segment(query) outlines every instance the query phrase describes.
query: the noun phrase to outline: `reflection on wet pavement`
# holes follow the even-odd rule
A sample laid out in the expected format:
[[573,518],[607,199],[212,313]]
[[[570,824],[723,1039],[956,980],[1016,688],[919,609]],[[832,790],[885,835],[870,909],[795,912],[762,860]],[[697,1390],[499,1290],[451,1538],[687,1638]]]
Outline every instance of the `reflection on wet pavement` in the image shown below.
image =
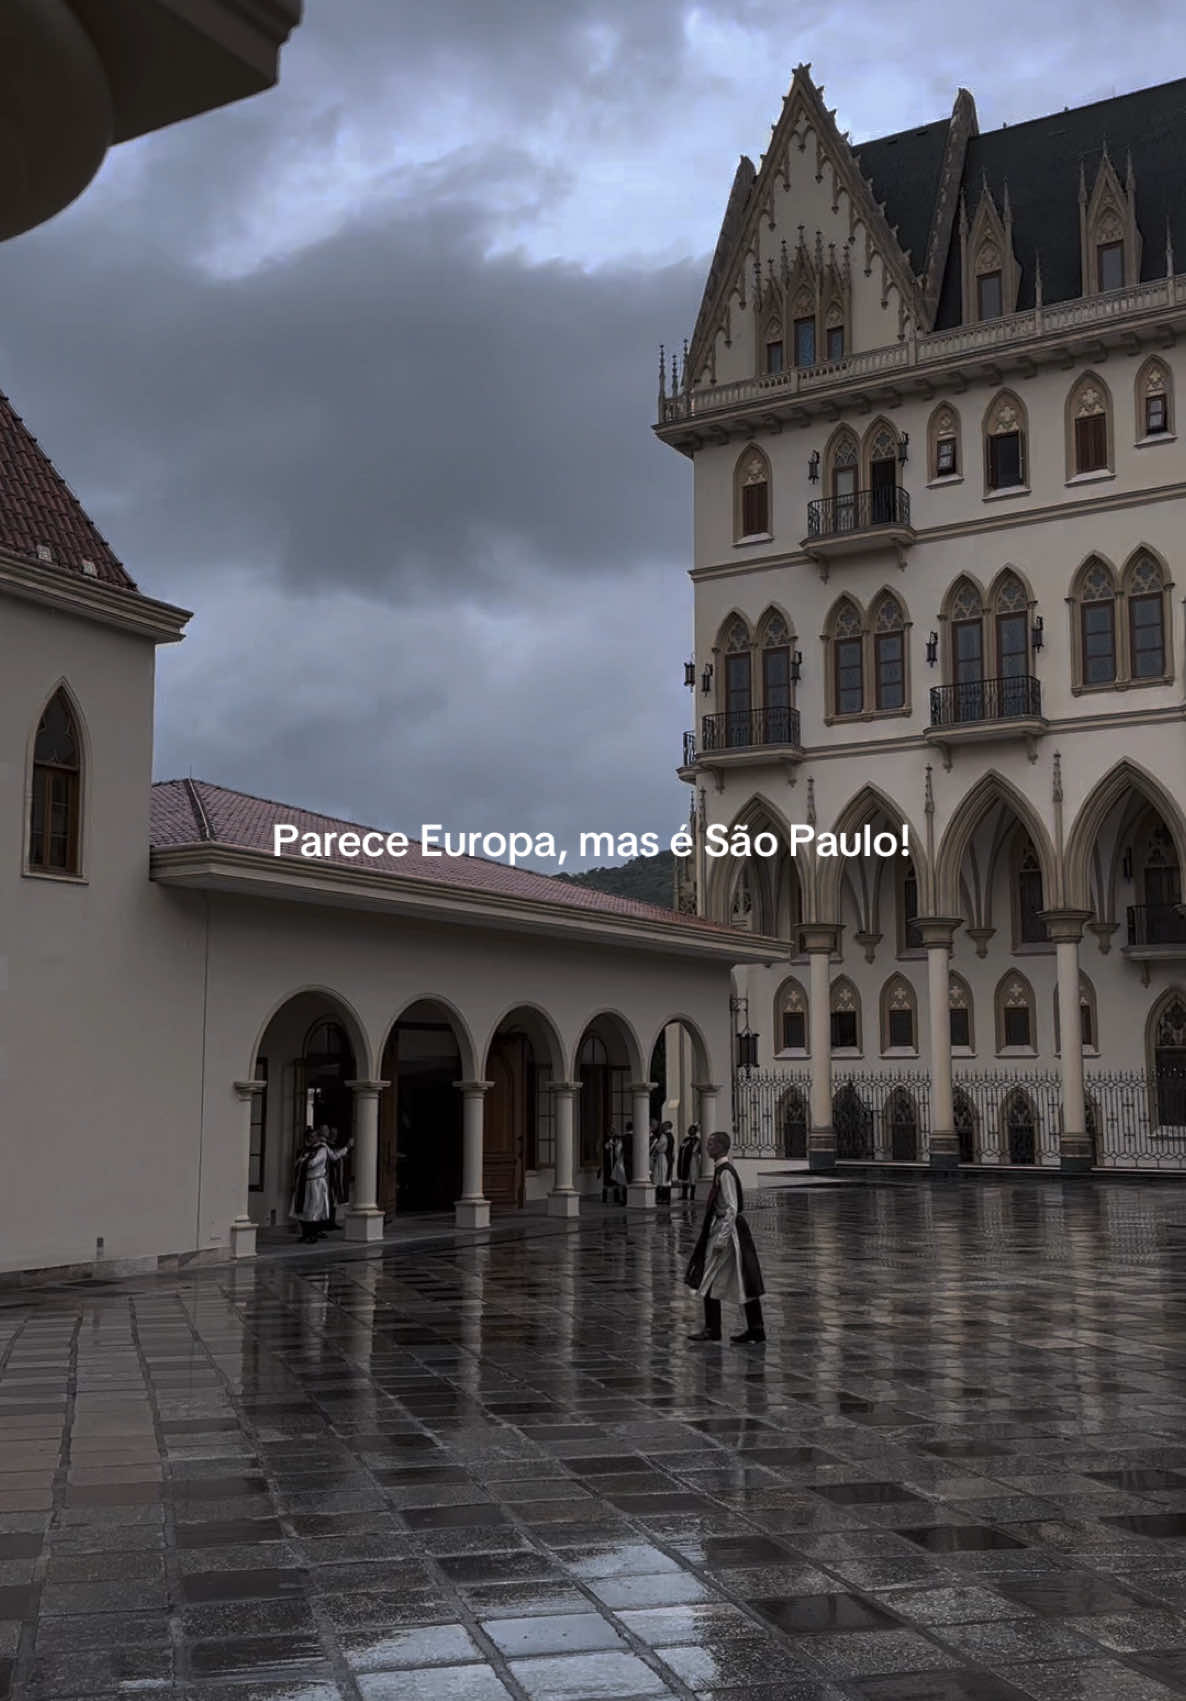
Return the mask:
[[689,1345],[696,1307],[678,1279],[694,1233],[690,1213],[646,1217],[590,1208],[579,1223],[416,1253],[383,1247],[76,1290],[4,1290],[0,1305],[0,1701],[84,1701],[134,1694],[188,1701],[693,1701],[1162,1701],[1186,1694],[1186,1197],[1174,1187],[1000,1182],[817,1189],[758,1196],[750,1214],[769,1284],[767,1346]]

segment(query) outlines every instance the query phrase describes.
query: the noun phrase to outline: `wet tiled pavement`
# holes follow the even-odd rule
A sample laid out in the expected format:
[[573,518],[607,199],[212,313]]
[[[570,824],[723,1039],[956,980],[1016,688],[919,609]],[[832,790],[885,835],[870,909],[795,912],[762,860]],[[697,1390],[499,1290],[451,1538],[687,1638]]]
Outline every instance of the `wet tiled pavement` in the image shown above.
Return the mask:
[[678,1277],[694,1233],[681,1208],[653,1220],[594,1209],[578,1224],[481,1243],[346,1258],[335,1252],[85,1290],[0,1295],[0,1701],[141,1694],[197,1701],[620,1701],[643,1696],[759,1701],[1155,1701],[1186,1692],[1186,1188],[962,1182],[768,1193],[750,1214],[770,1290],[766,1347],[692,1346],[684,1338],[699,1318]]

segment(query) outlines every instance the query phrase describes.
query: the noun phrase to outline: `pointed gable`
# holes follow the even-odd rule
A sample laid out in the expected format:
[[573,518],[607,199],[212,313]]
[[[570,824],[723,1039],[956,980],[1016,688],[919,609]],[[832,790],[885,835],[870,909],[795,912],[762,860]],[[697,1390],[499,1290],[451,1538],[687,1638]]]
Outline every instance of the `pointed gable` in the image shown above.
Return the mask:
[[0,550],[46,567],[66,571],[117,587],[134,590],[135,584],[6,396],[0,393]]

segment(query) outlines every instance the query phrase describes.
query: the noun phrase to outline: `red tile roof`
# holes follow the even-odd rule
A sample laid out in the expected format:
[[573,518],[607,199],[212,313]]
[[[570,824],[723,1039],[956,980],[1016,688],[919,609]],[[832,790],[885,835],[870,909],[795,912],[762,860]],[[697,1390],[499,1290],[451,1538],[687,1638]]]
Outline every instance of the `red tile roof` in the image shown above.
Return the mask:
[[[92,578],[112,586],[136,590],[134,582],[8,400],[0,392],[0,549],[45,566]],[[95,571],[91,572],[83,565],[89,560]]]
[[[273,826],[289,823],[306,833],[389,831],[328,817],[199,781],[175,780],[155,783],[152,788],[150,834],[153,850],[210,842],[231,848],[273,853]],[[484,859],[425,856],[415,840],[402,858],[329,856],[328,863],[451,887],[623,917],[688,925],[727,934],[733,930],[701,918],[565,882],[546,875]],[[319,862],[287,853],[281,860],[315,869]]]

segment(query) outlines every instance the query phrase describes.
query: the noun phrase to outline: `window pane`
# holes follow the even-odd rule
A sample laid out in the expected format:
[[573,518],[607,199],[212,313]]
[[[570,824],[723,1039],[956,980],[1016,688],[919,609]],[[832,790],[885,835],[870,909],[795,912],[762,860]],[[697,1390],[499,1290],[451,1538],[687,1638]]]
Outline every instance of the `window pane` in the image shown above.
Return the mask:
[[1165,653],[1163,623],[1163,598],[1161,592],[1150,595],[1129,598],[1129,606],[1132,658],[1132,673],[1134,678],[1157,678],[1165,673]]
[[748,654],[735,654],[726,656],[726,709],[732,713],[748,713],[751,705],[750,692],[750,659]]
[[938,439],[936,446],[936,476],[947,476],[955,473],[957,469],[956,460],[956,440],[950,436]]
[[763,481],[742,486],[742,535],[747,536],[763,535],[769,531],[768,484]]
[[1081,473],[1105,469],[1107,465],[1107,442],[1106,417],[1101,414],[1078,419],[1075,422],[1075,471]]
[[1115,631],[1115,603],[1110,600],[1083,605],[1082,612],[1083,677],[1086,684],[1112,684],[1116,676]]
[[1101,292],[1122,288],[1124,283],[1124,242],[1113,242],[1099,245],[1097,252],[1097,287]]
[[764,706],[768,709],[781,709],[790,707],[789,649],[783,647],[763,650],[763,663]]
[[783,344],[781,340],[774,340],[767,343],[766,348],[766,370],[768,374],[780,374],[783,370]]
[[1166,432],[1168,428],[1168,419],[1165,395],[1161,394],[1147,396],[1145,404],[1145,435],[1158,435]]
[[806,1016],[804,1011],[789,1011],[783,1013],[783,1049],[806,1050]]
[[989,484],[991,489],[1005,489],[1022,483],[1021,435],[1016,431],[995,435],[989,438]]
[[794,329],[795,345],[795,366],[810,366],[815,364],[815,321],[811,318],[804,318],[795,321]]
[[854,1050],[857,1046],[857,1019],[855,1011],[833,1011],[831,1015],[831,1044],[833,1048],[840,1049],[845,1048]]
[[965,1008],[952,1008],[949,1012],[950,1040],[952,1046],[970,1047],[970,1012]]
[[1004,1012],[1003,1031],[1005,1046],[1028,1046],[1032,1045],[1031,1036],[1030,1013],[1027,1006],[1008,1006]]
[[1002,275],[999,271],[980,276],[977,281],[978,297],[978,317],[983,320],[1000,317],[1003,313]]
[[903,635],[899,633],[878,635],[876,642],[877,674],[877,706],[882,709],[898,709],[904,706],[904,674]]
[[835,646],[836,684],[836,714],[848,714],[859,713],[863,708],[862,643],[860,639],[838,641]]
[[889,1012],[888,1023],[888,1038],[890,1047],[914,1047],[914,1031],[913,1012],[908,1009],[896,1009]]
[[997,627],[1000,677],[1015,678],[1024,677],[1028,672],[1028,615],[1019,613],[998,616]]
[[827,350],[827,360],[836,362],[844,357],[844,327],[833,327],[828,329],[826,334]]

